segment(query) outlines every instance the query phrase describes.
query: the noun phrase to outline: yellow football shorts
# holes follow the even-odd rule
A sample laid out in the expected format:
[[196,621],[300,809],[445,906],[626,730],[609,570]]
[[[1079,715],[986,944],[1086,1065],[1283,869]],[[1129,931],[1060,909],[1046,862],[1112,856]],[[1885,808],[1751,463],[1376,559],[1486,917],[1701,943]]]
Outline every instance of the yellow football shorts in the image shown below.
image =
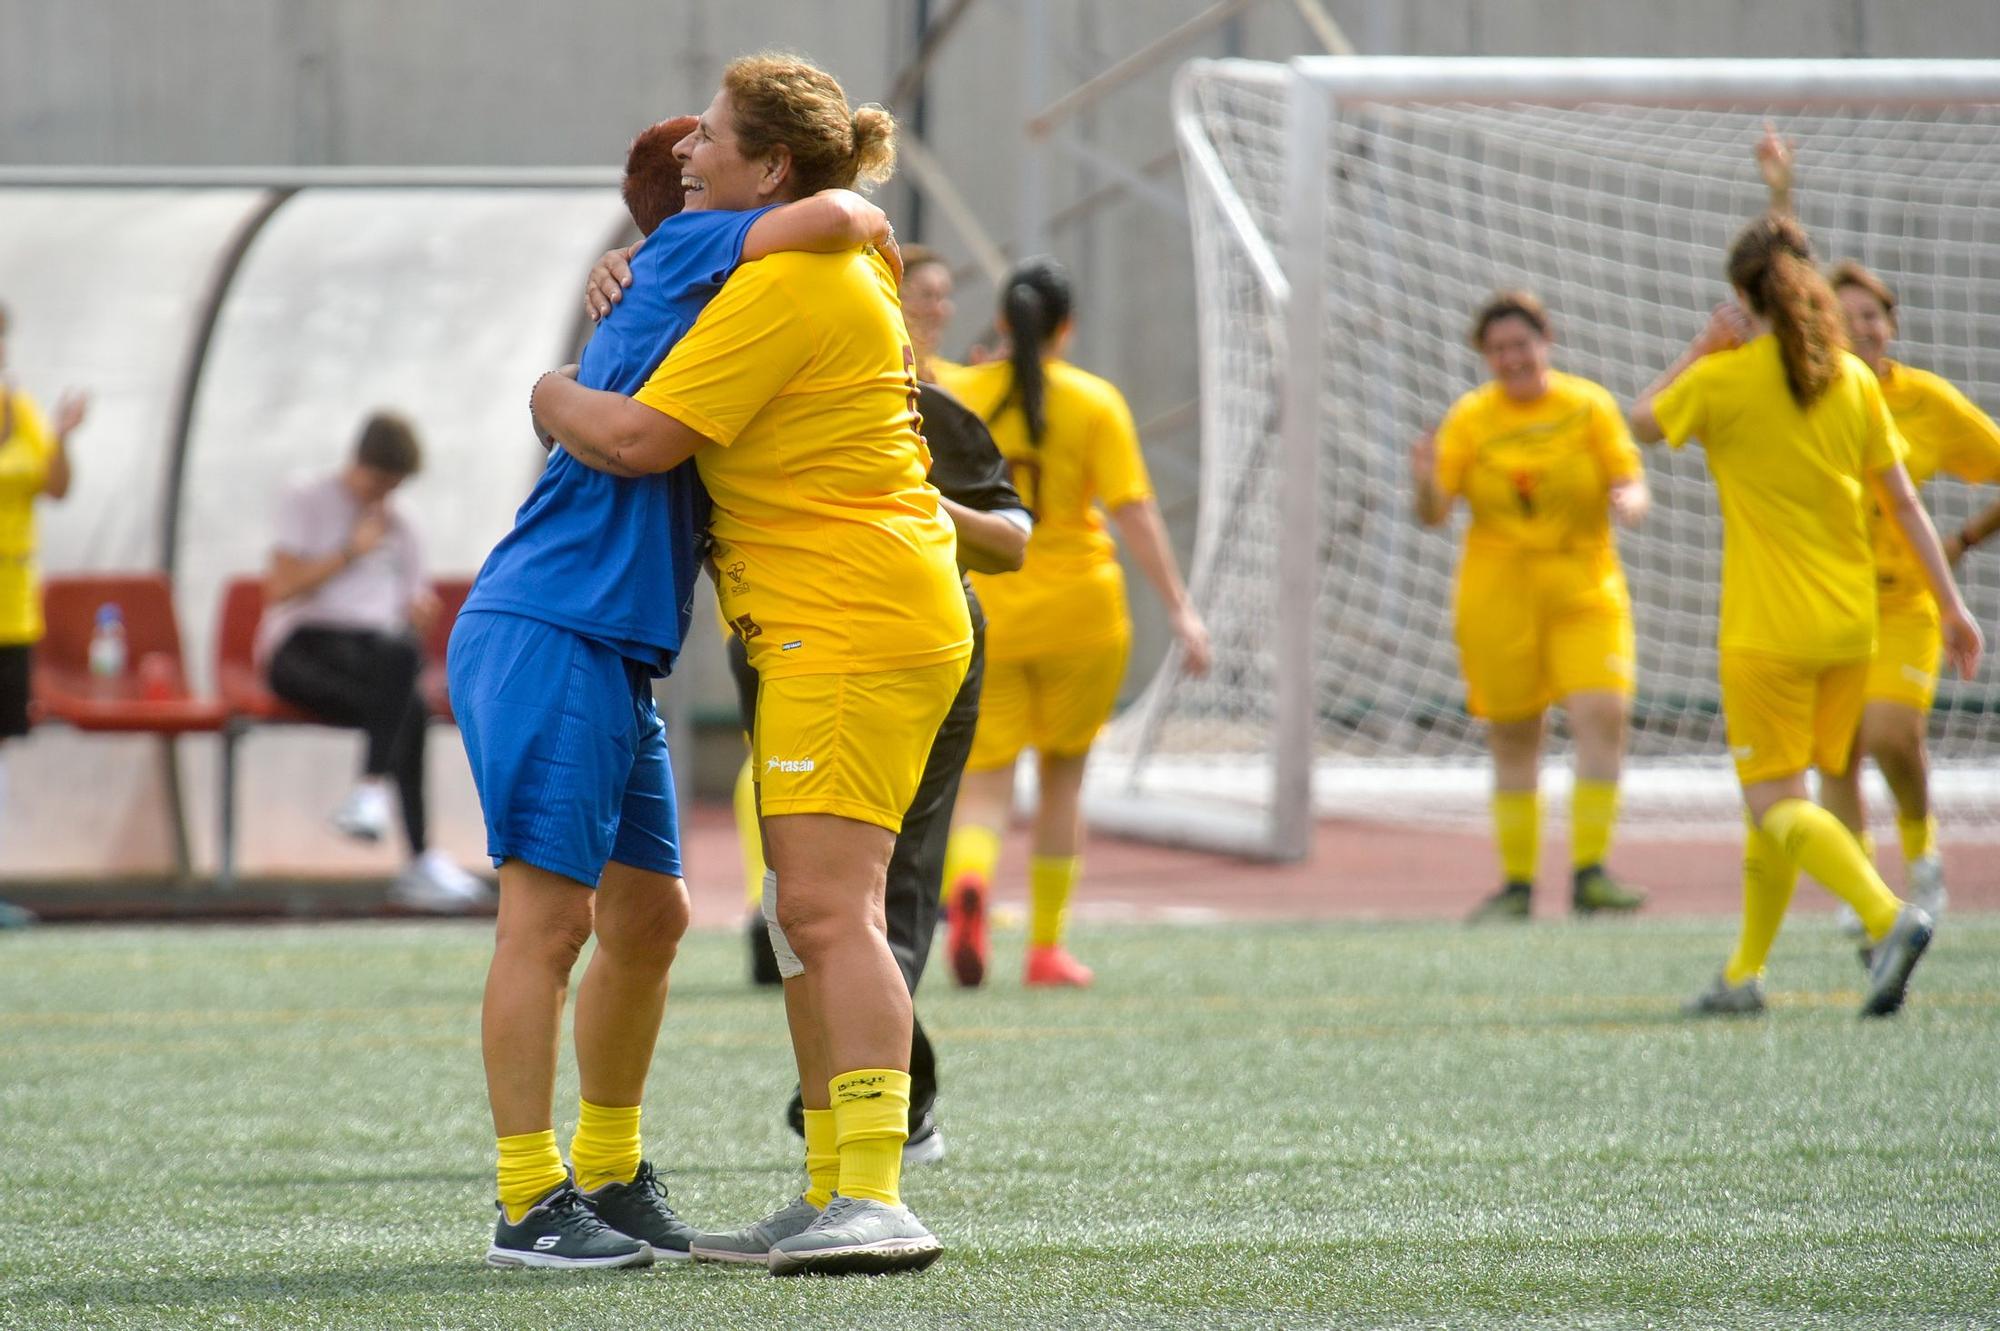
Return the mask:
[[1910,606],[1883,607],[1879,625],[1877,649],[1870,663],[1865,693],[1866,701],[1895,703],[1928,712],[1934,701],[1942,657],[1942,636],[1935,604],[1927,597]]
[[1870,663],[1866,660],[1833,664],[1798,661],[1755,653],[1724,651],[1720,658],[1721,701],[1728,740],[1740,781],[1746,785],[1801,773],[1811,766],[1833,773],[1845,772],[1863,708]]
[[808,813],[833,814],[900,832],[903,816],[914,798],[937,731],[967,672],[969,657],[920,667],[855,674],[818,674],[762,680],[759,685],[753,753],[761,813],[766,817]]
[[1630,605],[1623,574],[1614,550],[1581,554],[1515,552],[1469,548],[1460,564],[1455,603],[1455,634],[1467,690],[1467,709],[1475,716],[1502,723],[1529,719],[1557,700],[1582,692],[1611,692],[1630,696],[1634,690],[1636,649]]
[[986,771],[1008,767],[1025,748],[1056,759],[1085,755],[1114,710],[1130,647],[1128,631],[1114,641],[1083,651],[1043,656],[1008,662],[986,661],[977,725],[967,771]]

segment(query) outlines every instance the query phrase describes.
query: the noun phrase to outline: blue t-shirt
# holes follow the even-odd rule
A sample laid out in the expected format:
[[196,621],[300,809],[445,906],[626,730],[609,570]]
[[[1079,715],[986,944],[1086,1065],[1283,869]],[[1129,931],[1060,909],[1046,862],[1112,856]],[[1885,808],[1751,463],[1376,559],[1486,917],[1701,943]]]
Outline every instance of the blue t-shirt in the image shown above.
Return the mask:
[[[541,620],[601,641],[661,675],[669,672],[688,628],[698,567],[697,541],[707,528],[709,501],[692,459],[667,473],[624,479],[587,468],[558,446],[508,532],[486,559],[463,608],[502,611]],[[629,395],[641,388],[732,273],[757,212],[689,211],[664,220],[632,260],[633,283],[594,334],[581,356],[578,380],[583,386]]]

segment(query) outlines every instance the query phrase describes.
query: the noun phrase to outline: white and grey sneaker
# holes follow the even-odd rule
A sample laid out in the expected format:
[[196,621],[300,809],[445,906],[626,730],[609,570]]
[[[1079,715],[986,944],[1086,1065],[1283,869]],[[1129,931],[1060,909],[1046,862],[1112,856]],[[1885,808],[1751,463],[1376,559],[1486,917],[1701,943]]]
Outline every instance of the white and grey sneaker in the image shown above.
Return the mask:
[[733,1232],[697,1234],[691,1241],[690,1252],[695,1261],[709,1262],[767,1265],[773,1247],[780,1241],[802,1233],[821,1218],[821,1210],[799,1196],[757,1222]]
[[1863,1018],[1892,1015],[1904,1005],[1910,976],[1931,942],[1934,930],[1931,918],[1921,907],[1905,903],[1890,930],[1874,945],[1869,970],[1869,985],[1860,1014]]
[[1940,922],[1948,901],[1948,894],[1944,883],[1941,857],[1934,852],[1908,864],[1908,886],[1912,903],[1924,910],[1931,918],[1933,929]]
[[414,910],[437,913],[454,913],[482,908],[491,904],[494,895],[487,884],[458,865],[440,851],[431,849],[416,857],[395,879],[387,894],[392,903]]
[[942,1243],[904,1206],[836,1195],[818,1220],[800,1234],[776,1243],[769,1252],[769,1268],[772,1276],[870,1274],[923,1270],[942,1254]]
[[388,833],[392,812],[389,792],[382,782],[364,781],[354,787],[330,816],[330,821],[335,830],[352,839],[370,843],[380,842]]
[[1710,985],[1683,1006],[1683,1014],[1690,1016],[1750,1016],[1763,1014],[1767,1008],[1761,977],[1753,976],[1738,984],[1732,985],[1727,982],[1725,973],[1719,970]]
[[946,1142],[932,1115],[927,1112],[906,1141],[902,1151],[902,1160],[905,1167],[920,1166],[937,1163],[946,1156]]

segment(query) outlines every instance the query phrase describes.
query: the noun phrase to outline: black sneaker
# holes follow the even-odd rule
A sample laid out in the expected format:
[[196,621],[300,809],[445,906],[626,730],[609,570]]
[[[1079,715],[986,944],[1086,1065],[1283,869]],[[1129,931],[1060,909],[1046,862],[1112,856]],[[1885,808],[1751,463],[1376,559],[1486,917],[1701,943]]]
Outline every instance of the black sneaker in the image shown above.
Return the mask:
[[1500,921],[1525,921],[1530,918],[1532,886],[1527,882],[1512,881],[1506,883],[1493,895],[1483,900],[1468,916],[1467,923],[1478,924]]
[[1638,909],[1646,901],[1646,893],[1615,880],[1598,864],[1576,870],[1573,880],[1573,909],[1577,914],[1586,915],[1601,912],[1628,912]]
[[505,1268],[602,1268],[651,1265],[654,1259],[653,1249],[645,1242],[618,1232],[599,1220],[570,1181],[565,1181],[535,1204],[518,1223],[510,1223],[502,1205],[492,1245],[485,1257],[487,1265]]
[[646,1243],[657,1260],[689,1260],[691,1242],[700,1232],[679,1217],[669,1204],[667,1190],[648,1161],[641,1161],[633,1180],[627,1183],[608,1183],[592,1192],[579,1194],[598,1219],[620,1234]]
[[779,969],[767,923],[760,911],[753,911],[745,922],[745,936],[749,952],[751,980],[754,986],[780,986],[784,981]]

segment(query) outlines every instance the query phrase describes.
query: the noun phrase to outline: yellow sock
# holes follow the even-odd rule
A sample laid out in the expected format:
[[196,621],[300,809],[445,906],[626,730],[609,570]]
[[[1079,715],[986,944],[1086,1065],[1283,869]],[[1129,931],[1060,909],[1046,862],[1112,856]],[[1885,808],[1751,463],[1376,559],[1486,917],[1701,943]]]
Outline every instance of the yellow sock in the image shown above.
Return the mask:
[[1538,855],[1539,809],[1537,791],[1495,791],[1493,798],[1493,813],[1496,841],[1505,882],[1533,883]]
[[737,777],[733,794],[733,809],[741,856],[747,910],[755,911],[761,909],[762,887],[765,867],[757,811],[753,760],[746,757]]
[[1810,874],[1835,895],[1853,907],[1871,939],[1880,939],[1893,924],[1902,903],[1890,892],[1852,834],[1828,811],[1806,800],[1794,798],[1780,801],[1765,814],[1761,827],[1789,861]]
[[835,1115],[831,1109],[819,1110],[808,1109],[803,1111],[808,1187],[803,1195],[810,1204],[823,1210],[841,1182],[841,1158],[837,1143]]
[[1794,891],[1798,875],[1797,867],[1785,857],[1780,848],[1746,816],[1746,838],[1743,863],[1743,911],[1738,944],[1725,966],[1725,982],[1734,986],[1762,973]]
[[1913,862],[1930,857],[1936,853],[1936,822],[1933,816],[1927,815],[1921,819],[1898,818],[1898,830],[1905,862]]
[[567,1179],[567,1173],[556,1145],[555,1132],[551,1130],[498,1138],[498,1198],[505,1210],[510,1223],[517,1223],[534,1204]]
[[893,1206],[900,1203],[899,1188],[903,1146],[907,1137],[911,1077],[905,1072],[888,1069],[864,1069],[837,1075],[829,1083],[838,1154],[838,1192],[843,1196],[876,1200]]
[[1601,866],[1606,860],[1617,813],[1619,791],[1616,782],[1580,780],[1575,783],[1571,811],[1573,868],[1580,869]]
[[962,877],[971,876],[983,884],[990,884],[994,876],[1001,847],[1001,839],[997,830],[975,825],[960,825],[952,828],[947,845],[941,892],[946,901]]
[[1066,934],[1069,904],[1080,875],[1080,856],[1043,857],[1034,855],[1030,862],[1030,898],[1029,947],[1051,947],[1060,945]]
[[608,1183],[627,1183],[635,1177],[642,1155],[640,1107],[605,1107],[580,1099],[579,1122],[572,1140],[570,1158],[577,1186],[582,1192],[593,1192]]

